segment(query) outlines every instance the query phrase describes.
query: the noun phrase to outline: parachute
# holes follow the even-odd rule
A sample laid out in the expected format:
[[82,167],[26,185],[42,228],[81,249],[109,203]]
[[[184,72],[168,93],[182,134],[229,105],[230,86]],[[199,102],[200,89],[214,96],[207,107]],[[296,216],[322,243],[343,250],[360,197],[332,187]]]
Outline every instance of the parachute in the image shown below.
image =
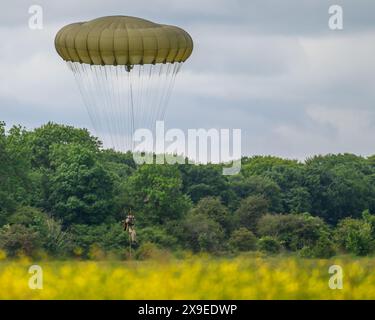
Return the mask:
[[93,126],[105,146],[121,151],[132,150],[134,146],[132,137],[136,129],[141,128],[152,129],[157,120],[164,120],[166,109],[174,84],[176,77],[185,61],[189,58],[193,50],[193,41],[190,35],[179,27],[154,23],[140,18],[125,16],[112,16],[95,19],[87,22],[73,23],[62,28],[55,37],[55,47],[58,53],[67,63],[74,75]]

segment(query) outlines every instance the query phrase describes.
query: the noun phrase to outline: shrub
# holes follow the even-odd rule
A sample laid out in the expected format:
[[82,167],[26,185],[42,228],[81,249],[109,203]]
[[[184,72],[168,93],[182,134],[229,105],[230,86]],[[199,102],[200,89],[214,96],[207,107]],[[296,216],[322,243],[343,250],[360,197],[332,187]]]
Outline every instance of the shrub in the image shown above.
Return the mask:
[[19,254],[24,254],[28,256],[33,256],[37,251],[41,249],[42,239],[37,231],[19,224],[13,225],[7,225],[3,226],[0,230],[0,248],[6,251],[8,256],[13,257]]
[[218,223],[206,216],[201,214],[195,214],[189,213],[182,223],[181,233],[182,243],[184,243],[187,248],[192,250],[195,252],[205,251],[212,252],[217,252],[223,248],[224,232],[222,228]]
[[88,257],[92,253],[95,248],[98,253],[99,249],[107,253],[110,252],[116,252],[123,249],[127,248],[128,244],[128,234],[124,232],[122,226],[119,224],[114,224],[108,225],[104,224],[96,226],[80,225],[73,225],[70,229],[75,249],[75,254],[84,257]]
[[251,196],[246,198],[241,201],[240,205],[235,214],[238,221],[241,227],[245,227],[250,230],[254,232],[256,231],[256,227],[259,220],[268,210],[268,201],[264,197],[259,195]]
[[258,240],[257,247],[260,251],[272,254],[276,254],[280,252],[282,247],[280,243],[276,238],[269,236],[264,236]]
[[10,223],[20,224],[38,232],[42,240],[41,245],[49,255],[63,255],[69,251],[71,246],[71,235],[62,229],[61,222],[52,218],[45,213],[35,208],[29,207],[20,207],[9,219]]
[[151,242],[166,248],[175,248],[177,245],[177,239],[166,230],[164,228],[155,226],[153,227],[149,227],[141,229],[137,232],[138,241],[141,242]]
[[241,228],[239,229],[234,231],[231,236],[229,240],[229,244],[232,249],[242,251],[248,251],[255,250],[256,248],[256,244],[257,240],[254,234],[249,230],[245,228]]
[[259,220],[258,227],[258,233],[262,236],[270,236],[276,238],[287,250],[298,251],[305,247],[313,248],[321,237],[329,237],[330,233],[329,229],[325,222],[321,218],[313,217],[307,213],[302,214],[276,215],[266,215]]
[[230,216],[227,208],[221,202],[220,198],[212,197],[205,197],[200,200],[191,212],[195,214],[200,214],[205,215],[211,219],[218,223],[226,230],[230,230],[231,225]]
[[139,260],[143,260],[160,258],[161,254],[162,256],[162,251],[160,250],[156,244],[149,242],[145,242],[138,248],[135,254],[135,257]]
[[300,250],[299,255],[303,257],[310,258],[324,258],[326,259],[331,257],[335,255],[336,252],[332,240],[325,236],[323,236],[311,247],[305,247]]
[[364,220],[355,219],[347,218],[339,222],[335,231],[335,239],[340,247],[346,251],[354,254],[359,256],[363,256],[368,254],[372,252],[374,248],[374,240],[372,237],[372,227],[370,223]]

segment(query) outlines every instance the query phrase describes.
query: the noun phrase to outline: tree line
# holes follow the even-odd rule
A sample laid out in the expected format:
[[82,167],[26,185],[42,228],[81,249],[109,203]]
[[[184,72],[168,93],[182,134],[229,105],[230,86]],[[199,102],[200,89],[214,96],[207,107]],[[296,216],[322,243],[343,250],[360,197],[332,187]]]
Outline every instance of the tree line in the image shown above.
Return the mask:
[[304,257],[328,257],[342,253],[369,255],[375,251],[375,204],[375,156],[363,157],[350,154],[315,156],[302,162],[269,156],[243,157],[240,175],[222,176],[222,164],[195,165],[189,164],[161,165],[136,165],[130,152],[124,153],[103,149],[99,140],[84,129],[50,123],[29,131],[17,125],[6,131],[4,123],[0,123],[0,249],[10,257],[19,255],[94,258],[104,256],[122,256],[128,244],[128,237],[120,225],[130,208],[135,215],[139,245],[137,252],[139,258],[145,257],[155,250],[168,250],[174,252],[208,252],[216,254],[235,254],[242,251],[258,250],[270,254],[293,252]]

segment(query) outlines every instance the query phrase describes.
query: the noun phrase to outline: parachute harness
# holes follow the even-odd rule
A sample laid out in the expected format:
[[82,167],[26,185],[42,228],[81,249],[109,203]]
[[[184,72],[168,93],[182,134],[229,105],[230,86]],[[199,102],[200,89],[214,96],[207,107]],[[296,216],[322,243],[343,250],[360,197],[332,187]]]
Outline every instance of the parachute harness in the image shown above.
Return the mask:
[[132,244],[136,244],[137,243],[135,225],[135,216],[129,213],[125,220],[124,221],[124,231],[127,231],[129,236],[129,254],[131,258],[132,250]]

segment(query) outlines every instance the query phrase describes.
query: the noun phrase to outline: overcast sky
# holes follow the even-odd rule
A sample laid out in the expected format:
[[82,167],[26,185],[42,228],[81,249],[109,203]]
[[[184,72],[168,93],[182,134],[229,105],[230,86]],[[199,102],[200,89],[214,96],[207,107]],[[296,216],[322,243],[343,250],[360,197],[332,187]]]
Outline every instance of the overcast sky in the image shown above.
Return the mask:
[[[6,121],[7,125],[20,124],[30,129],[49,121],[91,128],[90,122],[71,73],[54,50],[54,36],[59,29],[66,24],[107,15],[132,15],[167,24],[175,24],[187,30],[193,37],[195,44],[194,53],[185,65],[177,80],[169,108],[166,126],[181,128],[241,128],[243,133],[243,155],[268,154],[301,159],[314,154],[349,152],[364,155],[375,154],[375,0],[282,0],[109,0],[34,0],[3,0],[0,14],[0,120]],[[344,12],[344,30],[334,31],[328,28],[328,7],[334,4],[342,5]],[[34,4],[41,5],[44,10],[44,29],[31,31],[28,26],[29,7]]]

